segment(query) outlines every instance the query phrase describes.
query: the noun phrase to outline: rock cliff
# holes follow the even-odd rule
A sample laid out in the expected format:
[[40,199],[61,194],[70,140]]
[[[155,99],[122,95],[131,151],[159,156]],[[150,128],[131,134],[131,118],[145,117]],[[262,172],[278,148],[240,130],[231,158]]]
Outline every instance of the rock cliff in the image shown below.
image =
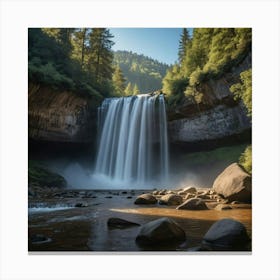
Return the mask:
[[90,99],[83,98],[67,91],[56,91],[49,88],[31,84],[28,91],[28,124],[29,138],[33,140],[56,142],[81,143],[89,142],[93,140],[95,136],[96,113],[91,103]]
[[247,116],[245,107],[242,101],[238,102],[233,99],[233,94],[229,91],[230,86],[239,81],[239,74],[251,67],[251,55],[249,53],[239,65],[231,69],[231,71],[227,73],[220,78],[215,80],[210,80],[199,85],[198,90],[203,93],[203,100],[198,104],[191,100],[186,98],[183,101],[181,105],[168,111],[168,115],[169,123],[168,127],[171,142],[187,142],[192,143],[200,141],[204,141],[224,138],[233,135],[237,135],[249,130],[251,127],[251,121]]

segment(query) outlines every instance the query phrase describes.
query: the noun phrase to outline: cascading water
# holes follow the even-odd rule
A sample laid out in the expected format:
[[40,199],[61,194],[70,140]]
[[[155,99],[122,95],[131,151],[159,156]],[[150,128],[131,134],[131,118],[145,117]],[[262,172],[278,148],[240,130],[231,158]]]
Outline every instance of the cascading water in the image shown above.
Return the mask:
[[95,174],[105,176],[120,186],[133,186],[146,187],[156,182],[167,183],[169,176],[169,155],[166,117],[164,95],[158,95],[151,96],[146,94],[128,97],[114,98],[108,98],[104,100],[101,106],[98,110],[98,129],[99,147],[96,161]]

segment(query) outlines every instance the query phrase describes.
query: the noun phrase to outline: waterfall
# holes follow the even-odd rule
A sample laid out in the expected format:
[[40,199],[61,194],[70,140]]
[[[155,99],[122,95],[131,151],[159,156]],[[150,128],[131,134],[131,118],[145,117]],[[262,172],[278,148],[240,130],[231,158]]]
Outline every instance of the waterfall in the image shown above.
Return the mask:
[[136,96],[105,99],[102,104],[98,109],[98,151],[95,169],[95,174],[103,175],[124,186],[132,183],[138,186],[146,186],[152,182],[163,183],[167,184],[169,176],[169,156],[166,114],[164,96],[158,95],[151,96],[146,94]]

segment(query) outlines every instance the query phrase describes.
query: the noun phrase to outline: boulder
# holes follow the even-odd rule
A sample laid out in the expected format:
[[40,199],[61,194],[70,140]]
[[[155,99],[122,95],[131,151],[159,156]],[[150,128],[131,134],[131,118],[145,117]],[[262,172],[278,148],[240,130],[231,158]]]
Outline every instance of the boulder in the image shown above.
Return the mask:
[[202,199],[198,198],[192,198],[187,200],[176,208],[178,210],[207,210],[208,208]]
[[117,218],[109,218],[107,222],[108,227],[111,228],[117,228],[121,229],[129,227],[137,226],[141,226],[137,223],[131,222],[123,219]]
[[164,217],[147,223],[142,226],[139,233],[136,238],[136,242],[140,244],[141,245],[153,245],[165,243],[171,243],[169,242],[175,243],[182,242],[186,239],[184,230],[175,222],[172,219]]
[[134,203],[135,204],[155,204],[157,203],[157,199],[151,194],[150,194],[146,193],[148,194],[143,194],[137,197]]
[[247,250],[248,244],[250,240],[244,225],[238,221],[231,219],[223,219],[214,223],[207,232],[203,238],[202,244],[209,246],[213,250],[224,251]]
[[244,202],[251,202],[251,189],[252,185],[251,180],[251,176],[242,169],[237,163],[233,163],[226,168],[215,180],[213,186],[213,190],[217,193],[228,199],[230,201],[238,200]]
[[179,205],[183,202],[183,198],[179,195],[173,194],[167,194],[163,196],[162,196],[159,201],[160,204],[171,205]]

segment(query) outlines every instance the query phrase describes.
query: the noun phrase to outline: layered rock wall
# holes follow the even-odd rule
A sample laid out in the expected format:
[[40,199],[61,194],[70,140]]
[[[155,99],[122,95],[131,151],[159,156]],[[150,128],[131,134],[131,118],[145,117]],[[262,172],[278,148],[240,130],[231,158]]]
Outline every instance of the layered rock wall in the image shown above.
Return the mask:
[[32,84],[29,86],[28,99],[28,130],[30,139],[42,141],[61,142],[84,143],[93,141],[95,134],[95,118],[96,112],[92,107],[89,99],[83,98],[67,91],[58,91]]

